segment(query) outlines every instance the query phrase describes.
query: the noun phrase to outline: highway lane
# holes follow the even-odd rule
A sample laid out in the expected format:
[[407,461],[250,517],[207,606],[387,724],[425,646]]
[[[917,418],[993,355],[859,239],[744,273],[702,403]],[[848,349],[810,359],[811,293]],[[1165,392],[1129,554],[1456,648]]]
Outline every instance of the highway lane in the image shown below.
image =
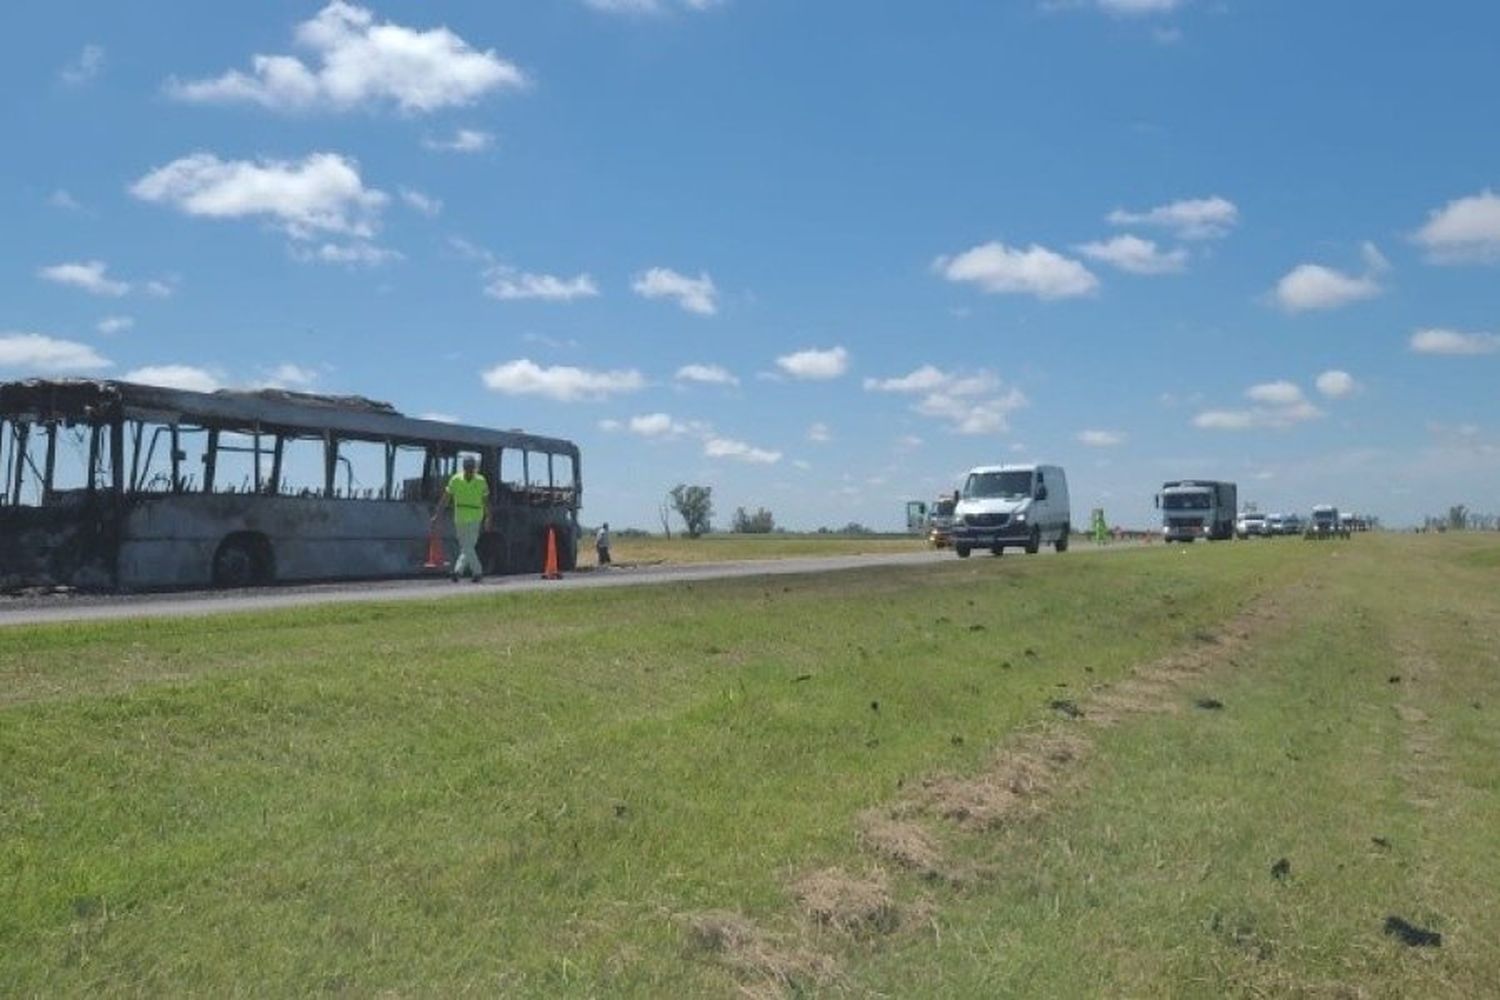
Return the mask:
[[[436,578],[301,585],[233,591],[206,591],[119,595],[54,595],[0,598],[0,627],[72,622],[193,617],[338,604],[446,599],[502,592],[558,592],[586,588],[646,585],[745,577],[814,574],[862,568],[919,566],[958,560],[950,550],[907,553],[665,565],[618,565],[602,570],[590,567],[566,574],[562,580],[546,580],[530,575],[487,578],[483,584],[453,583],[445,577]],[[1079,545],[1068,556],[1128,549],[1131,545],[1115,545],[1099,548]],[[1004,559],[1027,558],[1023,553],[1011,550]],[[994,558],[978,552],[973,561]]]

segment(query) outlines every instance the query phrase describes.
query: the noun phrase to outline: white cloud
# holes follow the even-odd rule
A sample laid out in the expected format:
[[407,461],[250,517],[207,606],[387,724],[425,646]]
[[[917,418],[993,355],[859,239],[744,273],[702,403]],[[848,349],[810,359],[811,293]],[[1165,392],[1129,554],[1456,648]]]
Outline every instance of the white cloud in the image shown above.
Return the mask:
[[111,335],[131,330],[135,325],[135,320],[129,316],[107,316],[99,321],[96,326],[99,333],[106,335]]
[[824,444],[832,441],[832,434],[828,426],[821,422],[815,422],[808,427],[806,434],[807,440],[814,443]]
[[429,217],[434,217],[440,214],[443,208],[442,200],[413,189],[401,188],[399,193],[404,203],[418,212]]
[[1188,258],[1187,250],[1180,248],[1169,251],[1160,250],[1155,242],[1126,234],[1107,241],[1096,241],[1080,245],[1076,249],[1090,258],[1103,261],[1130,273],[1145,275],[1154,275],[1183,272]]
[[1322,265],[1302,263],[1280,279],[1274,291],[1274,298],[1281,307],[1289,312],[1336,308],[1357,301],[1377,296],[1383,291],[1372,275],[1351,276]]
[[1500,260],[1500,196],[1486,188],[1478,194],[1457,199],[1430,213],[1428,220],[1415,236],[1416,241],[1428,250],[1429,259],[1437,263],[1494,263]]
[[1243,430],[1257,426],[1256,415],[1251,411],[1241,410],[1237,411],[1212,410],[1201,412],[1193,417],[1192,424],[1202,429]]
[[316,370],[292,363],[282,363],[271,369],[260,383],[262,387],[304,391],[312,389],[319,380],[319,374]]
[[125,296],[132,286],[127,282],[110,278],[106,273],[108,265],[102,261],[94,260],[80,263],[70,262],[40,268],[37,273],[40,278],[60,284],[79,288],[93,295],[115,297]]
[[1154,207],[1143,212],[1116,209],[1107,215],[1107,221],[1115,225],[1146,225],[1168,229],[1181,239],[1206,239],[1222,237],[1237,225],[1239,218],[1237,205],[1219,196],[1182,200]]
[[1097,0],[1098,6],[1107,12],[1125,15],[1144,15],[1170,13],[1182,6],[1187,0]]
[[455,415],[444,412],[430,411],[419,414],[418,419],[450,424],[459,424],[463,422],[460,418]]
[[697,425],[685,424],[674,419],[668,414],[661,412],[633,416],[626,426],[630,432],[642,437],[654,439],[676,438],[697,430],[701,432],[703,429]]
[[509,267],[495,267],[488,272],[489,281],[484,290],[486,295],[503,301],[538,300],[553,302],[566,302],[599,295],[599,291],[590,275],[584,273],[569,279],[560,278],[552,275],[521,272]]
[[83,210],[83,206],[67,190],[59,188],[50,194],[46,202],[49,206],[69,211],[79,212]]
[[494,137],[492,133],[474,129],[460,128],[448,139],[425,138],[422,145],[429,150],[444,152],[473,153],[485,150],[493,144]]
[[759,448],[740,441],[721,437],[709,437],[704,443],[704,455],[713,458],[727,458],[753,464],[775,464],[782,459],[782,452]]
[[198,153],[178,159],[145,175],[130,188],[132,195],[147,202],[168,204],[189,215],[216,218],[267,217],[294,238],[309,239],[321,232],[362,238],[371,238],[377,227],[379,213],[389,199],[383,192],[365,187],[355,162],[333,153],[314,153],[299,163],[265,159],[257,161],[223,161],[211,153]]
[[1347,372],[1340,370],[1329,370],[1320,374],[1315,381],[1316,389],[1326,397],[1335,399],[1348,397],[1359,391],[1360,387],[1356,379]]
[[1290,381],[1279,380],[1272,382],[1254,385],[1247,389],[1245,395],[1253,401],[1274,406],[1291,406],[1302,402],[1305,398],[1300,387]]
[[598,421],[598,427],[602,430],[611,433],[618,432],[623,426],[619,420],[611,418],[606,418]]
[[984,369],[974,373],[946,372],[931,365],[923,365],[905,376],[886,379],[867,378],[864,383],[865,390],[921,396],[912,408],[919,414],[947,422],[954,432],[962,434],[992,434],[1008,430],[1008,414],[1028,404],[1028,399],[1016,388],[1005,389],[994,374]]
[[668,298],[675,299],[684,310],[702,315],[714,315],[717,310],[716,299],[717,291],[711,278],[706,272],[693,279],[667,268],[653,267],[637,276],[631,287],[637,294],[648,299]]
[[62,69],[59,74],[62,81],[72,86],[80,86],[93,80],[103,70],[105,62],[105,51],[102,46],[95,44],[86,44],[78,57]]
[[1022,251],[993,241],[972,248],[954,257],[940,256],[933,262],[933,268],[950,282],[972,282],[988,293],[996,294],[1005,293],[1030,294],[1044,301],[1092,294],[1098,287],[1098,279],[1079,262],[1035,244]]
[[176,286],[176,278],[171,281],[151,280],[144,283],[142,287],[147,295],[157,298],[170,298],[175,294]]
[[927,363],[904,376],[885,379],[866,378],[863,384],[866,391],[877,391],[903,393],[931,391],[949,383],[952,377],[934,366]]
[[1284,429],[1306,421],[1321,418],[1325,414],[1307,400],[1301,388],[1291,381],[1280,380],[1249,386],[1244,395],[1256,405],[1248,409],[1203,411],[1192,417],[1192,424],[1200,429],[1239,430],[1258,428]]
[[128,372],[122,377],[124,381],[175,389],[202,392],[212,392],[224,386],[219,378],[203,368],[180,364],[166,364],[141,367]]
[[295,29],[295,42],[315,56],[315,67],[292,55],[255,55],[250,74],[234,69],[217,78],[192,81],[168,80],[167,93],[180,100],[208,103],[247,102],[278,110],[340,110],[389,101],[405,112],[415,113],[468,104],[494,90],[523,88],[528,80],[519,68],[489,50],[479,51],[446,27],[418,30],[387,22],[378,24],[369,10],[350,3],[335,0]]
[[1124,443],[1126,436],[1121,432],[1109,430],[1088,429],[1078,433],[1077,439],[1080,443],[1090,447],[1114,447]]
[[1412,352],[1424,354],[1465,356],[1488,354],[1500,352],[1500,335],[1484,332],[1467,333],[1445,329],[1432,328],[1418,331],[1411,336],[1409,345]]
[[841,376],[848,370],[849,354],[843,346],[836,346],[830,349],[808,349],[791,353],[777,358],[775,363],[781,371],[793,378],[801,380],[830,380]]
[[86,345],[40,334],[14,331],[0,331],[0,369],[16,370],[24,374],[69,374],[98,371],[109,367],[111,363]]
[[689,364],[679,368],[675,376],[678,381],[691,382],[705,384],[738,386],[740,382],[739,378],[721,366],[705,364]]
[[290,251],[293,259],[306,263],[315,262],[373,267],[404,258],[400,252],[362,240],[356,240],[346,243],[324,243],[315,248],[298,245],[292,246]]
[[564,402],[587,400],[601,400],[613,395],[634,392],[644,388],[647,382],[637,370],[592,371],[570,366],[541,367],[528,359],[519,359],[493,367],[483,373],[482,380],[489,389],[509,395],[536,395]]

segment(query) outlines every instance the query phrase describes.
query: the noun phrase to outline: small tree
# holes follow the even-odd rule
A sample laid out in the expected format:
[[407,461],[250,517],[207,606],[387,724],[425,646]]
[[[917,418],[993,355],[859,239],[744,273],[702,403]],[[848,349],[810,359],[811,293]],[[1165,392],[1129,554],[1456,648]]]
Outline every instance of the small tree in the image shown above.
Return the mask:
[[1451,530],[1461,531],[1466,529],[1467,525],[1467,516],[1468,512],[1465,505],[1460,504],[1450,507],[1447,519],[1447,527]]
[[710,531],[713,511],[711,496],[713,487],[679,484],[672,489],[670,494],[672,506],[684,520],[688,537],[695,538]]
[[771,512],[764,508],[759,508],[752,514],[747,512],[744,507],[738,507],[734,515],[732,529],[735,533],[770,533],[775,530],[774,518]]

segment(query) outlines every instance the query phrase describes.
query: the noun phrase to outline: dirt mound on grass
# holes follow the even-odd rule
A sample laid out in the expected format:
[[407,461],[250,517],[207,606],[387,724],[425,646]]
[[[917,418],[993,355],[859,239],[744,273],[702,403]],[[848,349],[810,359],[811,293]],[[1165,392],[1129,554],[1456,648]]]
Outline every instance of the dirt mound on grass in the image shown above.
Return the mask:
[[763,930],[747,917],[733,911],[715,910],[687,916],[684,920],[690,945],[696,950],[713,955],[741,979],[745,996],[770,998],[805,992],[815,987],[827,986],[836,980],[837,970],[831,959],[809,949],[791,946]]
[[921,810],[955,822],[971,830],[991,830],[1008,821],[1023,818],[1039,811],[1041,798],[1052,788],[1060,772],[1086,753],[1090,745],[1088,741],[1072,735],[1060,733],[1030,737],[996,756],[988,767],[977,774],[966,776],[941,775],[924,781],[919,802]]
[[791,886],[792,894],[802,909],[816,924],[853,935],[888,934],[900,925],[900,913],[889,892],[887,878],[883,870],[876,867],[863,876],[850,875],[837,867],[801,875]]

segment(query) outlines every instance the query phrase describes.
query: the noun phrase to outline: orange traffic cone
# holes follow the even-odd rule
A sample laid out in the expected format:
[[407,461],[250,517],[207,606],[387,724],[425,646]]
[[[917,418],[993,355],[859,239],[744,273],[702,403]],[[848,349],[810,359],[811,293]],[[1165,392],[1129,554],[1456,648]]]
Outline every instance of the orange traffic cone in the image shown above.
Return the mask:
[[558,580],[562,578],[558,565],[556,545],[556,533],[554,527],[548,525],[546,538],[545,561],[542,578],[549,580]]
[[423,568],[432,569],[441,569],[445,567],[446,562],[443,544],[436,526],[429,529],[427,556]]

